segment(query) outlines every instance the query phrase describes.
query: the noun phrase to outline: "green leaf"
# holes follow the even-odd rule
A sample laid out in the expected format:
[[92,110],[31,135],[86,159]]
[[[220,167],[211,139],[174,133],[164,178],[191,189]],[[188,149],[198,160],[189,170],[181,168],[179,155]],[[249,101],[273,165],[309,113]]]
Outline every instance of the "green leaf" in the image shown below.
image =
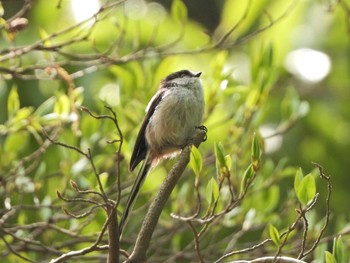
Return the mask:
[[231,156],[229,155],[224,155],[224,151],[223,147],[221,143],[216,143],[215,146],[216,166],[217,178],[218,176],[219,181],[223,180],[225,176],[226,177],[229,176],[229,170],[231,169],[232,163]]
[[9,94],[7,103],[8,113],[8,117],[9,119],[13,117],[15,115],[16,111],[18,111],[20,107],[20,103],[18,94],[16,86],[13,86]]
[[192,147],[191,150],[190,161],[190,165],[192,169],[196,175],[196,176],[200,176],[199,175],[202,169],[202,157],[199,151],[196,147]]
[[253,167],[254,171],[258,171],[260,167],[261,150],[260,147],[260,140],[259,136],[255,133],[254,133],[251,150],[252,162]]
[[266,67],[271,67],[273,64],[273,49],[272,45],[269,45],[268,47],[264,49],[262,60],[262,64]]
[[286,93],[281,103],[281,111],[283,120],[287,120],[293,117],[296,117],[299,110],[300,100],[299,95],[294,87],[290,86],[288,87],[287,88]]
[[303,172],[301,168],[299,168],[296,172],[294,180],[294,188],[296,195],[299,191],[301,182],[303,178],[304,177]]
[[245,104],[248,109],[254,108],[256,107],[261,95],[259,90],[255,89],[251,89],[248,94],[246,99]]
[[45,114],[47,114],[51,112],[54,104],[56,100],[56,98],[55,97],[51,97],[45,101],[35,110],[35,114],[41,116]]
[[338,238],[334,238],[333,247],[333,254],[335,259],[337,263],[345,263],[344,252],[344,248],[341,235]]
[[269,235],[272,240],[277,247],[279,247],[280,243],[280,236],[279,232],[276,227],[274,227],[271,223],[269,226]]
[[52,42],[50,38],[48,33],[42,28],[39,28],[39,36],[42,41],[43,39],[43,43],[45,47],[51,46],[52,44]]
[[28,140],[29,135],[28,132],[24,131],[23,131],[7,135],[4,145],[4,151],[7,152],[13,152],[17,153],[25,149],[25,146]]
[[337,263],[337,262],[335,258],[329,251],[325,251],[325,259],[326,263]]
[[14,119],[18,122],[18,121],[22,121],[28,119],[31,114],[32,114],[33,110],[33,108],[31,107],[25,107],[20,109],[19,109],[16,114]]
[[214,178],[210,178],[212,179],[208,182],[206,189],[206,198],[208,203],[211,204],[218,198],[219,194],[219,188],[217,182]]
[[312,200],[316,193],[316,185],[314,177],[313,178],[312,174],[309,174],[305,176],[300,183],[299,188],[298,186],[297,196],[300,202],[304,205],[305,205]]
[[220,142],[215,144],[215,149],[216,163],[219,164],[220,167],[225,166],[225,159],[224,150],[222,144]]
[[4,12],[5,14],[4,9],[1,1],[0,3],[0,16],[1,18],[4,14]]
[[232,159],[230,155],[226,155],[225,158],[225,165],[230,172],[232,165]]
[[250,180],[254,175],[255,173],[253,169],[252,164],[250,164],[244,173],[241,183],[241,194],[243,194],[245,192],[246,188],[247,185]]
[[173,19],[181,23],[185,23],[187,19],[187,8],[183,1],[181,0],[174,0],[171,7],[171,15]]
[[62,116],[67,117],[70,111],[71,105],[69,98],[64,94],[63,94],[59,96],[54,106],[54,112],[59,115],[64,115]]

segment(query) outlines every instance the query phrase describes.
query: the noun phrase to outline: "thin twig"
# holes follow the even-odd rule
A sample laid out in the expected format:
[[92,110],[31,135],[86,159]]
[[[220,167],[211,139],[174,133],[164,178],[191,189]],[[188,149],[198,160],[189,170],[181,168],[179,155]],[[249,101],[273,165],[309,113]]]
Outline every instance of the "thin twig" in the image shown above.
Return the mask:
[[36,262],[24,256],[19,253],[14,249],[11,246],[1,234],[0,237],[6,246],[11,252],[13,254],[23,260],[29,262],[34,262],[32,263]]
[[321,165],[314,162],[313,163],[319,170],[319,174],[321,178],[327,182],[327,187],[326,206],[326,217],[325,222],[321,229],[317,238],[312,247],[302,255],[299,255],[300,257],[301,258],[306,256],[313,252],[316,248],[320,241],[329,223],[331,211],[330,206],[330,202],[332,191],[332,187],[331,180],[330,176],[326,176],[324,173],[323,167]]
[[196,231],[191,221],[186,222],[188,223],[192,231],[194,236],[195,246],[196,251],[199,261],[199,262],[203,263],[204,261],[203,257],[202,256],[200,251],[199,240],[199,236],[198,236]]

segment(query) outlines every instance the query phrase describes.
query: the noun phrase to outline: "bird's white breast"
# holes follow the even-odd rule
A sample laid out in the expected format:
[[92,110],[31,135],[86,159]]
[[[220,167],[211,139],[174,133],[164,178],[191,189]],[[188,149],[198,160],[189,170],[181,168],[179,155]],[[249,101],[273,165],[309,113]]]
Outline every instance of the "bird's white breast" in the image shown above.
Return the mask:
[[164,94],[162,99],[158,105],[150,120],[146,130],[146,140],[151,149],[161,155],[182,148],[190,142],[195,131],[195,127],[201,125],[204,109],[204,100],[203,89],[199,79],[197,78],[189,82],[178,83],[179,85],[169,88]]

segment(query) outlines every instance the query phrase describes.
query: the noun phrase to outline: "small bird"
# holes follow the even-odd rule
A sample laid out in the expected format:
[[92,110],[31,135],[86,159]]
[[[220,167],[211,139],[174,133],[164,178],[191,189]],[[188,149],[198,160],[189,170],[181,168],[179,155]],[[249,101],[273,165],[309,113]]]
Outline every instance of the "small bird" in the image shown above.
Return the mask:
[[146,114],[138,134],[130,161],[129,170],[133,171],[140,162],[144,160],[128,198],[126,207],[121,218],[119,226],[119,232],[121,238],[126,221],[142,185],[150,169],[158,164],[159,160],[165,158],[173,156],[179,153],[186,145],[190,144],[196,129],[205,127],[201,126],[204,109],[204,99],[203,88],[200,79],[201,72],[195,73],[188,70],[180,70],[169,75],[161,81],[157,92],[150,101],[146,109]]

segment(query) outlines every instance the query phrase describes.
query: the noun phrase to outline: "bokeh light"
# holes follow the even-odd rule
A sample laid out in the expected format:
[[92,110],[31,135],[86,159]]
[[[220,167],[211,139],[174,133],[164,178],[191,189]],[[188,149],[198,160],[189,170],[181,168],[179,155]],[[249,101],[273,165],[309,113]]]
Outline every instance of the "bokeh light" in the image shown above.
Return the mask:
[[100,4],[98,0],[73,0],[72,3],[73,14],[76,21],[79,22],[83,21],[93,16],[94,15],[98,12],[100,8]]
[[315,50],[307,48],[301,48],[288,53],[285,64],[286,69],[300,79],[309,82],[314,83],[318,82],[322,80],[330,73],[331,67],[331,61],[328,55],[322,52]]
[[282,136],[278,134],[277,135],[277,131],[275,127],[271,125],[263,125],[265,126],[261,126],[259,129],[261,135],[264,139],[264,150],[266,154],[272,153],[278,150],[279,150],[282,145]]

